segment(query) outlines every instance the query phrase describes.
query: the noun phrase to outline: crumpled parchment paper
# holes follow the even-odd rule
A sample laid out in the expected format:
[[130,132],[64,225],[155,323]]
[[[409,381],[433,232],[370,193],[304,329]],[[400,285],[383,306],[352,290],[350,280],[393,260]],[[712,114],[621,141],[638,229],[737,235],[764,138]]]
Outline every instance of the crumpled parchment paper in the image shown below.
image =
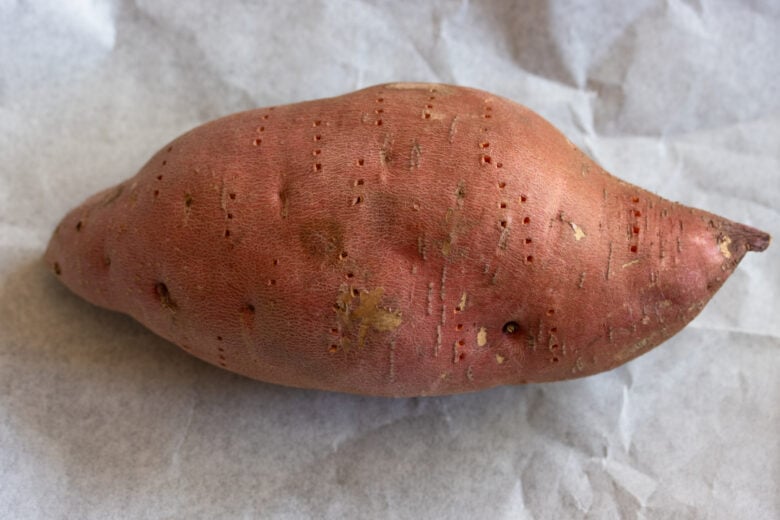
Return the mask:
[[4,518],[602,518],[780,518],[780,246],[748,257],[706,309],[686,330],[649,354],[609,373],[566,383],[505,388],[454,397],[392,400],[289,389],[247,380],[198,361],[123,316],[89,306],[62,287],[39,261],[50,234],[65,211],[92,193],[134,174],[159,145],[214,117],[249,108],[335,95],[376,83],[401,80],[436,81],[479,87],[524,103],[544,115],[609,171],[673,200],[700,207],[780,235],[780,4],[774,1],[648,0],[627,2],[367,1],[240,2],[0,0],[0,516]]

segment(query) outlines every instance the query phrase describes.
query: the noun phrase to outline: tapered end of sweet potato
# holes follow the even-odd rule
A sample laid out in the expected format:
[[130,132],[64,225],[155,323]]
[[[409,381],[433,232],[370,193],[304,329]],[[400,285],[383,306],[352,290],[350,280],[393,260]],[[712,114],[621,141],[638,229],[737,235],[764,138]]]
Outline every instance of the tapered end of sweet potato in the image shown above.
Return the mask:
[[718,256],[723,260],[722,269],[728,271],[733,271],[746,254],[752,251],[759,252],[763,251],[769,246],[771,239],[769,234],[752,227],[739,223],[723,219],[715,225],[717,245],[719,250]]
[[731,222],[723,226],[726,233],[731,238],[732,242],[739,251],[752,251],[759,252],[763,251],[770,245],[771,237],[769,234],[754,228],[738,223]]

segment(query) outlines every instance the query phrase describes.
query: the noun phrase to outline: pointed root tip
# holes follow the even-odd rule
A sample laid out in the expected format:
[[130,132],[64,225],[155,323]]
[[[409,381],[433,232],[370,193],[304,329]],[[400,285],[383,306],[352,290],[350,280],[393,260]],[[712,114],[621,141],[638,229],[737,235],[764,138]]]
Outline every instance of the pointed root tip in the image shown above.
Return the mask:
[[728,223],[724,230],[736,244],[744,244],[745,250],[759,252],[763,251],[770,245],[771,237],[769,234],[749,226],[737,223]]

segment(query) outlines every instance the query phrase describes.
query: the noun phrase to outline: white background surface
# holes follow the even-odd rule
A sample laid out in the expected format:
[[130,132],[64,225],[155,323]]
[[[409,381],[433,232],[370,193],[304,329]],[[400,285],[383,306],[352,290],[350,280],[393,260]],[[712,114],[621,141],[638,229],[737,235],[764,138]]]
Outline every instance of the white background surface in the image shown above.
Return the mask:
[[92,193],[130,176],[165,142],[207,120],[243,109],[335,95],[376,83],[401,80],[439,81],[477,87],[523,102],[546,117],[612,173],[668,197],[780,235],[780,4],[775,1],[490,2],[462,1],[199,2],[155,1],[117,2],[0,0],[0,518],[641,518],[780,518],[780,246],[749,256],[705,310],[686,330],[649,354],[609,373],[566,383],[505,388],[455,397],[393,400],[287,389],[247,380],[198,361],[123,316],[89,306],[62,287],[39,261],[51,232],[66,211]]

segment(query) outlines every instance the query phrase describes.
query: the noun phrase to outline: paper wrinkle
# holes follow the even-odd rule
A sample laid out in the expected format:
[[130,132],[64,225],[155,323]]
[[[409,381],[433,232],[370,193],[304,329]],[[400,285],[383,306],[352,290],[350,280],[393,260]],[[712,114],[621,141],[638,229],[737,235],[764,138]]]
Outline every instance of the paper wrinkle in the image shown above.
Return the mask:
[[178,439],[171,450],[169,470],[177,475],[181,473],[181,452],[190,434],[197,404],[197,400],[193,399],[189,406],[188,412],[185,420],[185,424],[181,427],[181,432]]
[[75,30],[91,36],[91,39],[106,49],[110,49],[114,47],[116,36],[116,27],[114,22],[113,5],[109,2],[90,2],[86,0],[76,0],[71,2],[59,12],[55,16],[60,22],[64,19],[70,20]]
[[630,395],[629,388],[624,386],[621,393],[622,397],[619,415],[618,427],[618,431],[624,452],[630,452],[633,429],[630,416],[631,408]]
[[776,339],[780,339],[780,334],[776,334],[765,331],[761,332],[735,327],[721,327],[710,325],[704,325],[694,321],[687,326],[688,329],[706,331],[710,331],[739,336],[744,336],[748,338],[763,338],[772,340]]
[[649,499],[656,490],[658,486],[658,480],[655,478],[627,464],[609,458],[604,461],[605,470],[612,477],[614,485],[624,490],[636,499],[637,503],[640,508],[646,507]]
[[525,494],[523,488],[522,479],[515,479],[512,488],[507,494],[506,500],[500,510],[503,513],[498,516],[498,518],[510,518],[523,520],[526,519],[530,520],[534,517],[528,512],[524,497]]
[[[226,74],[217,67],[213,61],[208,42],[202,42],[196,35],[193,28],[177,25],[159,17],[155,12],[150,10],[140,2],[134,1],[129,4],[131,12],[126,16],[136,16],[143,25],[148,26],[150,30],[157,31],[165,36],[156,35],[165,43],[172,43],[175,53],[179,55],[174,65],[182,68],[182,74],[190,74],[197,70],[195,78],[200,84],[206,84],[206,78],[216,83],[213,88],[223,96],[231,98],[236,111],[245,110],[257,107],[265,103],[259,103],[255,93],[250,91],[247,87],[237,82],[233,76]],[[206,118],[216,118],[223,114],[209,113],[202,115]],[[175,70],[166,73],[175,74]],[[132,41],[125,44],[131,45]]]
[[594,497],[594,486],[588,477],[586,469],[587,463],[583,463],[582,454],[570,453],[566,464],[563,471],[563,489],[573,504],[577,511],[587,515],[592,510]]

